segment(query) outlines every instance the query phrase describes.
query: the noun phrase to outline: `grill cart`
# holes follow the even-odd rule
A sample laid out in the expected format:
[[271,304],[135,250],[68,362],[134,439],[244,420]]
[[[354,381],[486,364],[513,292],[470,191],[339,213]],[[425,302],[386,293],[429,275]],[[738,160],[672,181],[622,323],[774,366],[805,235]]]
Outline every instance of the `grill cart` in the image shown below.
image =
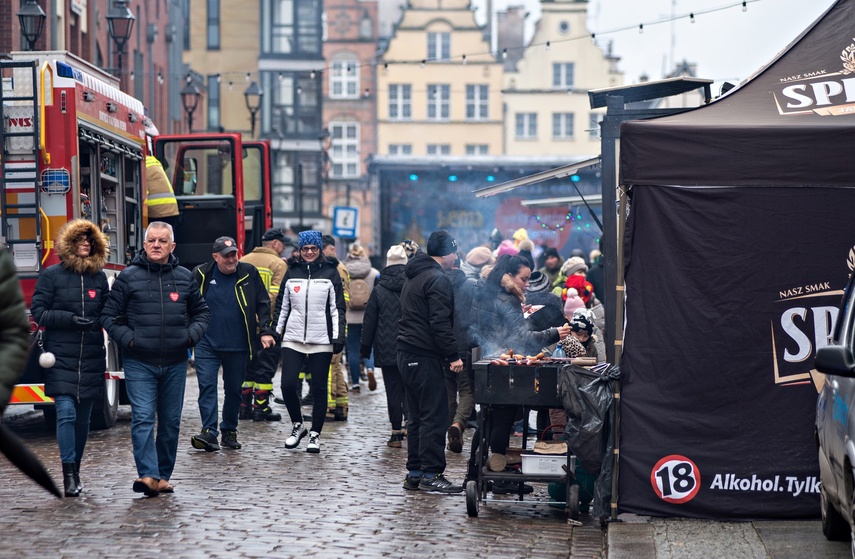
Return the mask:
[[[524,434],[522,442],[522,473],[510,472],[493,472],[487,468],[490,434],[493,427],[492,415],[495,406],[523,406],[526,418],[528,411],[563,407],[559,393],[559,380],[562,368],[567,364],[586,365],[593,364],[586,359],[547,359],[537,361],[485,359],[476,361],[473,365],[475,383],[473,389],[475,402],[480,405],[481,411],[478,415],[478,446],[475,457],[478,475],[477,479],[468,481],[465,485],[467,512],[470,517],[478,516],[481,503],[517,503],[524,500],[524,482],[565,483],[567,496],[566,509],[569,520],[576,521],[579,517],[579,487],[575,482],[575,470],[576,458],[569,451],[560,455],[527,453],[527,419],[524,423]],[[487,499],[488,483],[497,481],[511,482],[518,485],[517,500]],[[566,505],[561,501],[538,501],[538,504]]]

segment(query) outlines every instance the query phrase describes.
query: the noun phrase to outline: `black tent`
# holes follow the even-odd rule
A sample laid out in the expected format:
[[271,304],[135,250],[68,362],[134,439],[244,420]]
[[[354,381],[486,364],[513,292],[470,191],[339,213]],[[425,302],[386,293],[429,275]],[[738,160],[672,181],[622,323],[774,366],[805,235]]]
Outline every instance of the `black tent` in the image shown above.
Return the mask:
[[705,107],[672,116],[624,122],[620,138],[620,183],[631,192],[625,240],[626,326],[623,342],[617,510],[644,514],[716,518],[770,518],[818,516],[819,512],[817,455],[813,430],[817,389],[825,379],[812,369],[816,346],[826,345],[846,281],[855,263],[855,65],[855,0],[839,0],[799,37],[743,85]]

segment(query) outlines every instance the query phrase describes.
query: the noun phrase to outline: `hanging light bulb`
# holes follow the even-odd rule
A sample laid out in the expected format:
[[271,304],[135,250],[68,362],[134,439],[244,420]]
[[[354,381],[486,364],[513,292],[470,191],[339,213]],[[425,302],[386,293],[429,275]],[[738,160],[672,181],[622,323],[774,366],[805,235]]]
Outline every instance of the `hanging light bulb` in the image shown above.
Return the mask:
[[221,74],[217,73],[219,74],[216,74],[216,80],[218,84],[221,83]]
[[692,13],[691,12],[689,16],[690,18],[690,23],[693,23],[694,25],[695,21],[694,14]]
[[745,12],[747,11],[747,1],[744,0],[742,3],[742,11]]
[[550,49],[551,43],[552,42],[548,41],[546,43],[546,51],[549,51]]
[[420,68],[424,68],[426,61],[425,59],[422,59],[420,63]]
[[245,81],[249,82],[250,78],[250,74],[248,71],[245,75]]
[[228,82],[228,88],[230,92],[233,88],[233,82],[231,81]]
[[465,54],[463,54],[462,57],[462,64],[465,65],[467,64],[467,58]]
[[129,75],[129,79],[133,81],[135,78],[134,72],[132,70]]
[[504,48],[502,52],[502,58],[503,60],[507,59],[507,48]]
[[639,25],[639,33],[642,34],[643,34],[644,30],[644,25],[643,23]]
[[[313,69],[310,73],[310,79],[314,80],[316,76],[316,74],[314,70]],[[349,71],[349,66],[348,69]]]

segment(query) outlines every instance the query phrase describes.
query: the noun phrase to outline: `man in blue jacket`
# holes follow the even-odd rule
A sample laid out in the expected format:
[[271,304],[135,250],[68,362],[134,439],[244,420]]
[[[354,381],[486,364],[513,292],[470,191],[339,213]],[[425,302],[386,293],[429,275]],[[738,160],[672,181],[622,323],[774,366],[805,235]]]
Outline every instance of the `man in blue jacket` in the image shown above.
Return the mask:
[[[144,250],[137,255],[129,266],[117,276],[101,315],[102,325],[123,350],[126,388],[132,409],[131,433],[134,457],[139,477],[133,484],[133,491],[150,496],[173,492],[174,488],[169,482],[176,460],[179,429],[184,397],[188,362],[188,350],[202,338],[209,323],[210,314],[190,271],[178,265],[178,259],[172,253],[175,247],[173,228],[168,223],[155,221],[149,224],[144,237]],[[157,438],[153,433],[157,421]]]
[[432,233],[427,244],[427,255],[420,251],[407,263],[405,270],[406,279],[400,296],[401,316],[397,341],[397,362],[405,388],[408,410],[408,446],[407,475],[403,485],[405,489],[444,493],[454,493],[463,491],[463,486],[453,484],[444,477],[445,465],[445,436],[448,425],[449,405],[445,388],[444,368],[448,366],[455,374],[463,371],[463,362],[459,355],[453,329],[454,298],[452,284],[443,271],[452,267],[456,258],[457,244],[448,232],[440,230]]
[[258,270],[252,265],[238,260],[238,249],[234,238],[223,236],[213,241],[213,261],[197,266],[193,271],[200,288],[200,292],[211,310],[211,325],[197,346],[194,353],[199,391],[198,401],[202,422],[202,431],[190,439],[194,448],[210,452],[220,450],[217,438],[218,401],[217,392],[219,367],[223,368],[224,401],[220,426],[223,445],[231,449],[240,449],[242,445],[236,440],[242,390],[247,364],[261,348],[267,349],[275,344],[271,322],[270,298]]

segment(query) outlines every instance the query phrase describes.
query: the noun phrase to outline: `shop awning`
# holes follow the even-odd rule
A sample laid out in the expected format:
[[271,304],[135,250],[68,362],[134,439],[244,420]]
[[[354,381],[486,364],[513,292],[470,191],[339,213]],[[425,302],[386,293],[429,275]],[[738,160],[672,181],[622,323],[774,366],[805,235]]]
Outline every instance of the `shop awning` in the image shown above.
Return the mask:
[[474,193],[476,197],[481,198],[494,195],[528,185],[534,184],[556,178],[560,178],[573,175],[584,169],[596,166],[600,164],[600,155],[592,158],[587,159],[571,164],[544,171],[502,183],[475,190]]

